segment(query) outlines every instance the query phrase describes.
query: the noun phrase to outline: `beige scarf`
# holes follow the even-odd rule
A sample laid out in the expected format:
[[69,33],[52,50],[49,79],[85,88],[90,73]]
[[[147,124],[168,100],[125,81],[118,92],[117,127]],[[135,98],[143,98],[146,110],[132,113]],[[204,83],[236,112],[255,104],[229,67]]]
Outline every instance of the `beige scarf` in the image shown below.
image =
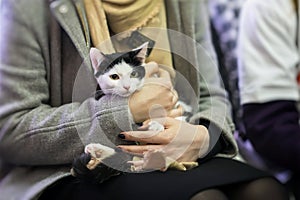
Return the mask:
[[298,8],[298,1],[297,0],[293,0],[293,4],[296,9]]
[[[150,55],[147,59],[147,61],[155,61],[160,64],[165,65],[172,68],[172,61],[168,37],[166,31],[150,31],[146,28],[154,27],[159,29],[157,30],[166,30],[166,14],[163,0],[84,0],[85,10],[86,10],[90,33],[93,45],[106,53],[111,53],[122,50],[124,43],[122,40],[126,40],[126,38],[130,37],[132,32],[137,30],[151,39],[156,41],[156,44]],[[112,35],[116,35],[116,40],[112,40],[110,39]],[[175,72],[171,72],[173,76]],[[162,32],[159,35],[158,32]]]

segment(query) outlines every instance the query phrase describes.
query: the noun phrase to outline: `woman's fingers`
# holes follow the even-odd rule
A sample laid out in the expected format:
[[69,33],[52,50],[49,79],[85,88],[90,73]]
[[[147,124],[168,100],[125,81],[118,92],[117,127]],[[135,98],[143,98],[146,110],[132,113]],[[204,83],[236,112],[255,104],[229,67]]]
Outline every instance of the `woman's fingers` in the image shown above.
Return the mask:
[[[140,130],[146,130],[147,128],[151,130],[143,131],[135,131],[123,132],[118,136],[122,139],[130,141],[135,141],[150,144],[168,144],[174,137],[177,133],[171,130],[168,130],[169,127],[176,124],[178,125],[178,123],[183,123],[180,121],[172,118],[166,117],[162,118],[157,118],[153,120],[147,120],[147,124],[145,121],[143,124],[140,128]],[[156,122],[151,124],[158,124],[163,127],[161,128],[155,128],[159,126],[157,126],[151,127],[150,121],[154,121]]]
[[161,118],[157,118],[149,119],[143,122],[143,125],[140,127],[138,128],[141,130],[145,130],[150,127],[149,126],[149,125],[151,121],[157,121],[155,122],[159,123],[165,127],[168,127],[175,122],[173,121],[177,119],[174,119],[170,117],[163,117]]
[[150,62],[146,64],[145,67],[146,72],[145,77],[148,78],[153,77],[156,75],[154,74],[159,74],[159,68],[157,63],[155,62]]
[[165,137],[161,137],[160,131],[133,131],[131,132],[123,132],[118,136],[121,138],[128,141],[133,141],[150,144],[164,144],[168,142],[166,138]]
[[143,154],[143,157],[139,158],[141,159],[137,159],[130,161],[127,162],[133,165],[131,166],[134,171],[149,170],[160,170],[165,171],[167,168],[166,163],[167,165],[167,159],[165,156],[163,151],[159,150],[152,150],[154,151],[149,151]]
[[[166,158],[176,160],[180,162],[189,161],[195,161],[197,158],[202,157],[207,154],[210,139],[208,131],[206,127],[199,125],[194,125],[169,117],[162,118],[157,118],[150,120],[146,120],[140,128],[141,129],[146,131],[140,131],[122,132],[119,136],[121,139],[140,142],[141,145],[124,145],[118,146],[125,151],[129,152],[133,154],[138,154],[144,158],[147,153],[152,152],[156,150],[163,151],[163,154]],[[163,126],[162,131],[150,131],[146,129],[152,126],[151,125],[153,121]]]
[[184,110],[182,106],[178,106],[177,108],[170,111],[169,110],[168,117],[170,117],[174,118],[182,116],[184,112]]
[[150,84],[156,84],[166,88],[167,89],[173,89],[173,87],[170,76],[169,72],[165,70],[160,68],[156,69],[154,65],[152,63],[150,66],[149,64],[149,74],[147,74],[148,72],[146,72],[145,81],[145,85]]
[[162,148],[164,146],[160,145],[154,145],[148,144],[150,145],[119,145],[118,147],[122,149],[124,151],[135,155],[139,155],[142,156],[145,152],[157,150]]

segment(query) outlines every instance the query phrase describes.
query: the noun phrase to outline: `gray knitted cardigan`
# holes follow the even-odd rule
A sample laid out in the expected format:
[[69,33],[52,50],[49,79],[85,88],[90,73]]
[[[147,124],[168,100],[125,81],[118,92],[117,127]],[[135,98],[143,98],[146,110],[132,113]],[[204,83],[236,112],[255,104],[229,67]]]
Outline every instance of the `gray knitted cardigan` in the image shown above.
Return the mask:
[[[1,51],[0,84],[1,91],[0,100],[0,155],[2,159],[16,165],[6,177],[0,183],[0,199],[35,199],[41,191],[57,180],[69,175],[70,164],[75,155],[79,154],[87,142],[98,141],[107,145],[111,145],[110,139],[115,142],[115,135],[122,130],[132,130],[128,114],[128,106],[127,99],[104,97],[97,101],[89,96],[91,92],[82,87],[81,80],[85,81],[84,85],[95,84],[92,74],[88,53],[90,48],[88,30],[82,29],[74,4],[82,11],[83,17],[86,21],[81,0],[55,0],[50,3],[39,0],[3,0],[1,11]],[[172,52],[178,52],[181,56],[173,55],[174,66],[178,72],[185,76],[192,86],[196,94],[200,95],[199,110],[192,118],[194,122],[203,120],[212,123],[221,130],[222,137],[227,140],[228,146],[219,156],[233,157],[237,152],[237,147],[232,135],[234,127],[230,118],[230,106],[219,76],[214,53],[210,39],[209,25],[207,11],[206,2],[201,0],[190,1],[166,0],[167,18],[168,28],[186,35],[188,39],[170,38]],[[80,96],[73,93],[73,85],[80,91]],[[78,70],[82,70],[82,78],[75,77]],[[189,39],[194,39],[198,43],[190,43]]]

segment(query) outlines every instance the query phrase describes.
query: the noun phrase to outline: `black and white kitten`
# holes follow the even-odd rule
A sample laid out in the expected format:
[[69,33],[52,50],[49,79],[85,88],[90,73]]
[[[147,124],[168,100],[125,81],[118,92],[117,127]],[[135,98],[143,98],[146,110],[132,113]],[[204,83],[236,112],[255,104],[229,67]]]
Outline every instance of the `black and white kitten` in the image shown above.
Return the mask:
[[[90,55],[95,76],[100,87],[100,94],[95,98],[101,98],[101,96],[109,94],[112,95],[117,95],[123,97],[128,97],[136,91],[141,89],[144,83],[145,71],[144,66],[148,48],[148,43],[145,43],[137,48],[130,51],[121,53],[105,54],[95,48],[91,48]],[[72,169],[71,171],[73,175],[82,179],[88,179],[99,183],[114,175],[121,174],[120,169],[118,170],[111,168],[102,163],[110,162],[114,162],[115,164],[123,166],[123,171],[128,171],[129,168],[133,171],[143,170],[141,165],[134,165],[139,162],[132,161],[132,157],[122,152],[117,152],[116,150],[98,143],[91,143],[86,146],[83,154],[74,160]],[[155,121],[151,121],[148,130],[160,131],[164,130],[164,126]],[[154,157],[158,160],[162,160],[161,152],[151,152],[151,154],[146,156]],[[187,112],[191,112],[192,109],[187,105],[183,103],[179,103]],[[175,162],[175,168],[185,170],[185,167],[191,167],[180,165]],[[196,163],[192,163],[193,167]]]
[[[90,58],[93,66],[94,74],[100,88],[97,92],[95,97],[97,100],[104,95],[115,95],[123,97],[127,97],[136,91],[141,89],[144,83],[145,71],[144,66],[148,48],[148,43],[145,43],[137,48],[127,52],[109,54],[105,54],[96,48],[91,48],[90,53]],[[132,165],[127,161],[131,161],[133,157],[129,155],[98,143],[92,143],[85,146],[84,153],[74,159],[71,171],[72,175],[77,177],[82,180],[86,180],[100,183],[112,176],[122,173],[121,171],[129,171]],[[119,169],[114,169],[103,163],[114,163]],[[162,125],[155,124],[159,126],[154,129],[163,129]]]
[[90,52],[90,56],[95,76],[103,94],[110,94],[117,95],[123,97],[127,97],[136,91],[141,89],[144,83],[145,71],[144,67],[147,51],[148,42],[141,46],[128,52],[122,53],[104,54],[96,48],[91,48]]

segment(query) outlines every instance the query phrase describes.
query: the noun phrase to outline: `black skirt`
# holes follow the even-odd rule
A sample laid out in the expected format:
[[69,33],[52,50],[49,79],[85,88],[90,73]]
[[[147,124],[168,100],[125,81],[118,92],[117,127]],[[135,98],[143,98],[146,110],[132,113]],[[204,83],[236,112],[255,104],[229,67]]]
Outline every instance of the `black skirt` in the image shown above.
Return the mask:
[[87,198],[106,200],[117,200],[128,199],[135,200],[139,199],[152,200],[181,199],[179,200],[190,199],[193,195],[205,189],[222,187],[223,186],[246,182],[257,179],[267,177],[272,177],[269,173],[259,170],[239,161],[225,158],[213,158],[201,164],[196,168],[186,171],[169,170],[165,172],[156,171],[145,173],[128,173],[113,177],[103,183],[98,185],[81,182],[72,177],[64,178],[48,188],[39,199],[41,200],[54,199],[58,200],[63,199],[89,199]]

